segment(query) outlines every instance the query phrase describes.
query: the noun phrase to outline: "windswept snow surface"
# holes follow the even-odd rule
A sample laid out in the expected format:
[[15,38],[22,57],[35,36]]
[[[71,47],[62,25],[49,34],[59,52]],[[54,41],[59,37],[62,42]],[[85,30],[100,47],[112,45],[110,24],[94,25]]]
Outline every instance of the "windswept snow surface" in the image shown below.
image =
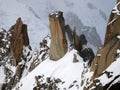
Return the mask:
[[0,84],[3,84],[5,79],[4,68],[2,65],[0,68],[0,76],[1,80],[0,78]]
[[[30,43],[31,43],[33,49],[38,48],[39,44],[39,43],[42,39],[44,37],[48,34],[49,34],[49,24],[48,17],[49,13],[53,11],[60,10],[64,12],[64,16],[69,18],[70,19],[72,17],[68,17],[69,12],[70,12],[76,15],[81,22],[82,20],[83,25],[87,26],[96,27],[98,33],[99,33],[102,40],[103,42],[108,17],[115,3],[115,1],[113,0],[0,0],[0,28],[4,28],[8,30],[9,29],[11,25],[13,25],[18,17],[22,17],[23,22],[27,24],[28,26],[28,31],[30,39]],[[72,22],[73,24],[72,28],[73,27],[78,27],[79,25],[79,23],[73,23],[74,21],[67,22],[69,20],[65,20],[68,24]]]
[[[59,85],[59,88],[62,90],[64,89],[62,88],[69,88],[70,84],[74,83],[72,82],[76,80],[78,85],[79,85],[80,88],[79,89],[75,86],[74,86],[70,89],[68,90],[81,90],[80,83],[81,78],[81,74],[83,70],[83,59],[78,55],[77,54],[77,51],[75,50],[71,50],[73,51],[68,52],[65,56],[58,61],[53,61],[49,59],[46,60],[41,63],[31,72],[25,77],[21,79],[20,83],[17,85],[20,86],[20,90],[33,90],[33,88],[35,85],[35,76],[42,75],[44,75],[46,77],[50,77],[59,78],[64,81],[65,81],[65,83],[61,85]],[[77,59],[79,60],[79,62],[73,63],[74,54],[76,54],[77,55]]]

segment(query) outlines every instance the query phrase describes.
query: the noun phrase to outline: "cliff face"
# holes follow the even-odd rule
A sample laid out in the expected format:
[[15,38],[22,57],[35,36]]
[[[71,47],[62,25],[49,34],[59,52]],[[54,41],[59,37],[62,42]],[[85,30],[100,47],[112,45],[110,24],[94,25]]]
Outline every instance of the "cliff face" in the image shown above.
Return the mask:
[[116,53],[118,48],[120,48],[120,40],[118,39],[116,38],[118,37],[116,37],[112,38],[106,45],[105,43],[105,47],[104,45],[101,49],[99,49],[96,56],[93,61],[91,66],[91,70],[94,71],[94,74],[92,78],[93,79],[99,76],[113,61],[114,63],[114,61],[116,57]]
[[21,60],[21,58],[23,54],[22,50],[23,52],[23,46],[29,46],[29,41],[27,31],[27,26],[25,23],[24,25],[21,19],[22,18],[17,18],[19,19],[17,20],[15,25],[12,26],[9,31],[11,31],[12,37],[11,35],[10,43],[11,41],[10,46],[10,50],[12,55],[14,59],[14,63],[15,67]]
[[[119,34],[120,34],[120,17],[119,15],[114,8],[112,12],[110,15],[109,19],[109,23],[108,23],[105,37],[104,45],[108,43],[113,37]],[[116,5],[117,10],[120,10],[120,5],[118,5],[120,4]],[[116,13],[114,13],[115,11]]]
[[[118,66],[116,62],[120,62],[119,61],[119,59],[116,59],[120,57],[119,54],[118,52],[117,54],[117,50],[120,49],[120,37],[119,39],[120,31],[120,13],[119,15],[120,9],[119,10],[120,6],[120,2],[118,2],[120,0],[117,0],[117,4],[116,5],[114,9],[112,10],[109,20],[106,30],[105,40],[104,41],[104,45],[101,47],[99,49],[96,56],[95,57],[92,62],[90,70],[93,71],[93,74],[90,80],[91,81],[90,85],[88,85],[87,89],[85,86],[84,90],[90,90],[88,89],[92,88],[92,90],[118,90],[120,89],[119,78],[120,78],[119,75],[120,73],[116,74],[114,76],[115,69],[119,68],[119,64]],[[103,85],[102,80],[103,78],[105,82],[108,81],[105,85],[104,83]],[[114,66],[115,64],[116,63],[116,66]],[[108,69],[111,68],[112,70]],[[105,78],[106,76],[106,80]],[[115,67],[117,68],[114,68]],[[115,81],[117,82],[114,82]]]
[[[102,48],[98,50],[97,54],[101,55],[100,56],[96,56],[94,60],[93,61],[91,69],[92,67],[92,71],[95,71],[95,77],[99,75],[101,75],[99,74],[103,72],[101,71],[103,71],[115,60],[117,48],[118,50],[120,47],[120,42],[119,38],[116,37],[120,34],[120,16],[116,11],[118,10],[119,12],[120,4],[118,4],[116,5],[116,9],[117,10],[113,9],[110,15],[109,21],[106,29],[106,33],[104,42],[104,46],[102,46]],[[95,67],[95,64],[99,64],[97,65]]]

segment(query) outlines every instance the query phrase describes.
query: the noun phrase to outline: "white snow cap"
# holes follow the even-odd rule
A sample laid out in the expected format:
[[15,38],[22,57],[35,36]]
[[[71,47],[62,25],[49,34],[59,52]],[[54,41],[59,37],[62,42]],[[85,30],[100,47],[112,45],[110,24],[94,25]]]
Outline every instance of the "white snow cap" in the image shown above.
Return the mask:
[[56,11],[52,12],[48,15],[53,16],[57,18],[64,12],[61,11]]

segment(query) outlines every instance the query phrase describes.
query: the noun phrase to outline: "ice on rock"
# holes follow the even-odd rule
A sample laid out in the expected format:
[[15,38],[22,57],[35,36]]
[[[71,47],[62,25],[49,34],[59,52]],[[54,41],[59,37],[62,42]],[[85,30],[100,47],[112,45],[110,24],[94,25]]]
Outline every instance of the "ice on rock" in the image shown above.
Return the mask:
[[19,61],[19,65],[24,65],[25,63],[25,61],[23,59],[20,63]]
[[50,15],[51,16],[55,13],[53,12],[51,12]]
[[102,54],[97,54],[98,57],[102,56],[100,55]]
[[112,13],[117,13],[115,14],[120,15],[120,11],[117,9],[119,8],[117,8],[120,3],[119,1],[114,8],[113,7]]
[[108,23],[108,25],[113,24],[111,23],[115,22],[116,18],[113,19],[113,20]]
[[120,54],[120,49],[119,50],[118,48],[117,53]]
[[117,38],[120,39],[120,35],[117,35]]

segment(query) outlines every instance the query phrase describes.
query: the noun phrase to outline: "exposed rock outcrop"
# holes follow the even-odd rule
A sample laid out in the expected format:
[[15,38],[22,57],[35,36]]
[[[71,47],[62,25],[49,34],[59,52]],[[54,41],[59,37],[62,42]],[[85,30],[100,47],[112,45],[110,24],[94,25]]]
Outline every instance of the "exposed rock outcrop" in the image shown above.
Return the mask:
[[[107,27],[105,38],[104,45],[108,43],[113,37],[119,34],[120,34],[120,18],[119,14],[120,8],[120,4],[117,4],[116,7],[116,9],[113,9],[110,15]],[[116,0],[118,1],[120,0]],[[117,11],[118,9],[118,13]]]
[[[63,12],[59,11],[52,13],[49,15],[50,26],[51,34],[51,39],[50,54],[50,59],[55,60],[57,60],[64,56],[67,51],[68,48],[71,44],[80,54],[81,55],[82,55],[81,52],[82,54],[81,50],[82,51],[84,47],[82,46],[87,45],[87,41],[85,35],[81,34],[83,35],[78,36],[78,34],[76,34],[76,30],[74,27],[74,30],[71,29],[69,25],[65,25],[64,17],[63,16]],[[94,58],[94,54],[91,48],[90,51],[92,52],[92,56],[90,52],[89,51],[88,53],[89,49],[86,50],[88,50],[86,54],[88,55],[90,59],[93,59]],[[85,58],[84,56],[83,58]]]
[[[10,33],[5,30],[6,29],[1,29],[0,32],[0,61],[2,62],[7,61],[7,59],[9,59],[4,57],[9,56],[10,51],[9,44],[10,46],[10,40],[9,42],[10,38]],[[11,57],[9,57],[9,58],[10,58]]]
[[[120,40],[115,37],[111,40],[104,46],[100,49],[98,50],[97,54],[92,62],[91,66],[91,70],[93,73],[92,77],[90,77],[90,82],[88,79],[87,84],[88,86],[83,89],[86,90],[90,90],[92,87],[92,90],[118,90],[120,89],[120,85],[119,80],[120,76],[119,74],[115,74],[113,70],[112,72],[113,69],[114,70],[119,68],[119,66],[114,66],[118,64],[116,64],[111,66],[111,70],[112,69],[111,71],[109,68],[108,72],[106,69],[109,67],[110,67],[111,63],[112,65],[114,61],[115,62],[117,57],[118,57],[116,53],[118,51],[116,50],[120,48]],[[101,79],[97,79],[100,78],[100,77],[104,80],[103,81],[107,82],[108,80],[108,84],[103,85],[101,80],[100,82]],[[104,77],[105,76],[107,77]]]
[[65,27],[64,29],[65,25],[65,22],[63,17],[63,13],[59,11],[60,12],[51,13],[49,16],[50,26],[51,38],[50,53],[50,59],[55,60],[57,60],[64,56],[67,51],[67,43],[65,35]]
[[120,49],[120,40],[115,37],[111,40],[104,46],[100,49],[98,51],[96,56],[93,61],[91,67],[92,65],[91,70],[95,72],[94,73],[93,78],[98,77],[111,63],[114,62],[116,56],[116,52],[119,47]]
[[[99,35],[97,32],[97,29],[95,27],[89,26],[84,25],[84,24],[80,18],[79,19],[79,15],[78,17],[74,12],[66,12],[65,17],[65,21],[73,30],[75,27],[76,33],[79,37],[81,34],[84,34],[88,42],[88,43],[92,44],[94,48],[94,52],[96,52],[98,48],[101,44],[102,43]],[[91,47],[89,44],[87,45]]]
[[[112,70],[117,69],[113,66],[118,64],[116,62],[117,60],[116,59],[118,58],[117,54],[117,50],[120,49],[120,38],[119,40],[118,35],[120,35],[120,16],[119,11],[120,13],[119,7],[120,9],[120,3],[118,3],[117,3],[116,8],[116,10],[112,10],[109,21],[108,25],[107,25],[105,38],[104,45],[100,48],[99,49],[97,53],[97,54],[92,62],[91,67],[91,71],[93,71],[94,72],[90,80],[88,87],[85,87],[84,90],[90,90],[88,89],[92,88],[92,90],[119,90],[120,88],[120,79],[119,81],[120,75],[118,74],[114,74],[114,71],[110,70],[109,72],[109,67],[113,68],[114,69]],[[103,78],[102,76],[106,76],[108,78],[105,78],[109,81],[108,83],[103,85],[100,80],[102,79],[98,79],[102,77]],[[120,0],[117,0],[117,2],[119,1]],[[116,64],[114,64],[112,63],[116,63]],[[116,67],[119,68],[119,67],[120,66]]]
[[82,50],[81,49],[80,55],[86,63],[86,61],[89,61],[90,63],[90,65],[95,56],[94,53],[91,48],[86,48]]
[[[119,15],[116,13],[114,13],[112,12],[109,19],[109,22],[106,29],[106,33],[105,37],[104,46],[101,47],[101,49],[99,49],[95,58],[93,61],[91,69],[93,70],[91,71],[95,71],[93,78],[94,76],[94,78],[101,74],[102,72],[103,71],[115,60],[116,54],[117,49],[120,48],[120,41],[117,37],[118,34],[119,36],[120,32],[120,15]],[[99,57],[98,55],[99,53]],[[95,65],[96,64],[98,65]]]
[[3,29],[0,32],[0,68],[3,67],[4,71],[4,77],[5,75],[4,82],[2,84],[1,90],[10,90],[15,86],[17,82],[19,82],[20,79],[23,73],[25,74],[24,70],[25,71],[27,72],[27,67],[26,63],[28,63],[28,61],[32,58],[31,53],[31,49],[29,45],[29,40],[27,32],[27,25],[22,22],[21,18],[18,18],[18,19],[15,25],[14,25],[10,28],[11,29],[7,31]]
[[[68,36],[68,41],[66,41],[70,43],[69,44],[74,46],[74,48],[80,52],[82,48],[82,45],[80,35],[79,37],[76,33],[76,29],[72,30],[69,25],[65,25],[65,31]],[[83,41],[84,41],[84,40],[83,39]]]
[[120,0],[116,0],[117,4]]
[[11,42],[10,45],[10,50],[12,55],[14,59],[14,65],[16,66],[21,60],[23,48],[23,46],[28,46],[29,44],[29,40],[27,32],[27,26],[25,23],[24,25],[21,19],[22,18],[17,18],[19,19],[15,22],[17,23],[11,27],[9,31],[11,31],[11,35],[12,34],[10,42]]

